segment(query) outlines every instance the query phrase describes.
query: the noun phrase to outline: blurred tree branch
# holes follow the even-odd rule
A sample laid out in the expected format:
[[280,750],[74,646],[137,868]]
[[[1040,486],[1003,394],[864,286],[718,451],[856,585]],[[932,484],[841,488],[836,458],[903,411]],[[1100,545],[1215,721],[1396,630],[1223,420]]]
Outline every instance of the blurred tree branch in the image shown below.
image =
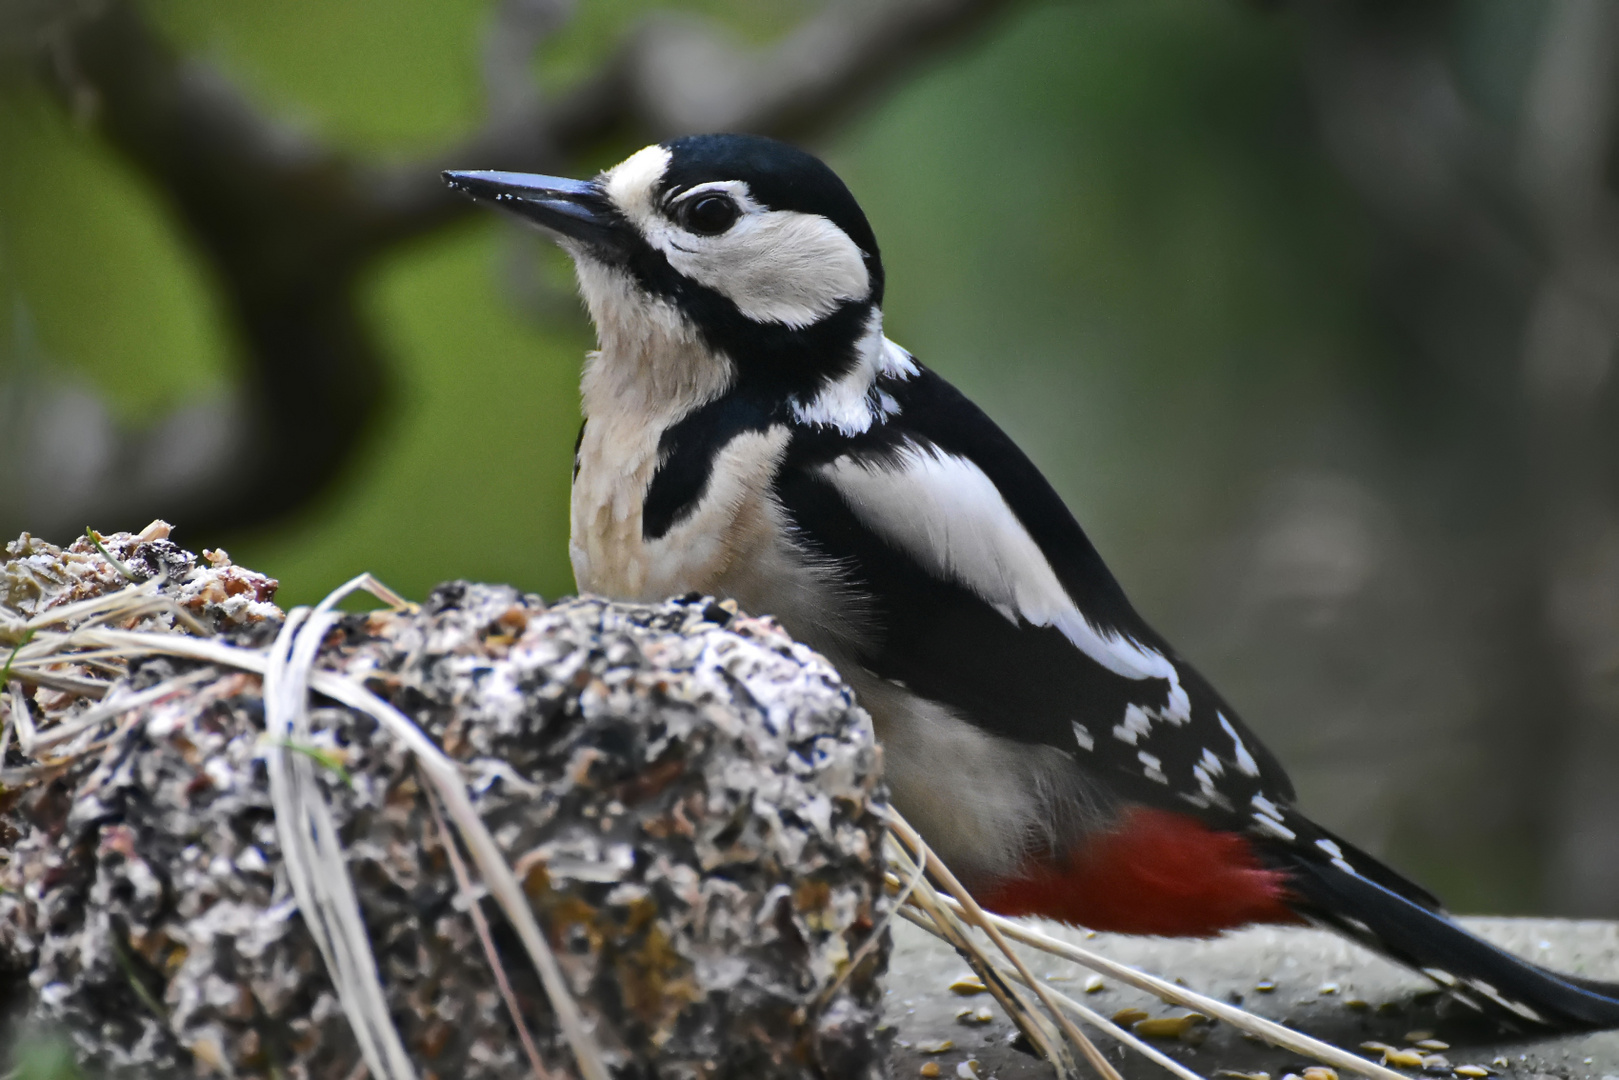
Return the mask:
[[[1619,896],[1619,683],[1619,429],[1614,422],[1613,365],[1619,353],[1619,207],[1611,174],[1619,114],[1619,9],[1601,0],[1554,0],[1536,9],[1536,33],[1525,41],[1529,74],[1511,112],[1484,108],[1457,63],[1458,5],[1394,5],[1342,0],[1309,8],[1306,62],[1325,143],[1341,171],[1382,219],[1382,314],[1411,347],[1412,385],[1426,381],[1444,394],[1444,409],[1418,412],[1425,422],[1442,415],[1448,427],[1436,490],[1445,493],[1473,550],[1450,553],[1446,605],[1475,615],[1482,651],[1477,762],[1469,787],[1490,797],[1455,804],[1475,834],[1492,837],[1493,854],[1533,859],[1543,895],[1531,901],[1569,914],[1610,915]],[[1468,831],[1440,821],[1434,839]],[[1450,811],[1427,805],[1422,817],[1442,820]]]
[[1013,0],[833,0],[776,44],[752,50],[732,46],[711,26],[665,14],[635,27],[596,72],[551,101],[523,83],[528,55],[571,11],[567,0],[507,0],[498,9],[483,55],[491,102],[486,124],[466,141],[423,160],[388,163],[362,160],[291,130],[260,113],[218,72],[176,53],[126,0],[34,7],[32,26],[14,18],[5,28],[12,42],[26,39],[40,78],[66,108],[105,137],[157,190],[210,263],[245,359],[243,383],[230,400],[188,409],[139,432],[74,434],[71,420],[107,427],[105,409],[59,410],[43,418],[51,444],[102,448],[79,466],[79,483],[47,482],[24,494],[25,516],[11,525],[50,534],[161,513],[183,523],[201,541],[290,514],[326,490],[373,432],[389,401],[391,369],[356,306],[356,280],[385,251],[463,218],[470,205],[445,191],[437,174],[447,166],[563,172],[609,141],[652,141],[687,132],[730,129],[806,139],[824,131],[863,97],[906,76],[941,49],[973,32]]

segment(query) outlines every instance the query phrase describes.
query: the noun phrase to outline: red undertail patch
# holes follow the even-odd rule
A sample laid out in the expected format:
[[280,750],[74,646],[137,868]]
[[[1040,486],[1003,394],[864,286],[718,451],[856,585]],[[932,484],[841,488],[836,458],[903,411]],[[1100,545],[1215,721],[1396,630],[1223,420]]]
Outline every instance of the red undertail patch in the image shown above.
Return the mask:
[[1094,838],[1065,861],[1041,863],[1022,879],[1000,881],[977,896],[985,907],[1006,915],[1037,915],[1097,930],[1144,935],[1208,937],[1250,923],[1295,923],[1303,921],[1284,903],[1289,894],[1283,872],[1262,867],[1245,837],[1235,833],[1216,831],[1187,815],[1135,806],[1125,812],[1116,828]]

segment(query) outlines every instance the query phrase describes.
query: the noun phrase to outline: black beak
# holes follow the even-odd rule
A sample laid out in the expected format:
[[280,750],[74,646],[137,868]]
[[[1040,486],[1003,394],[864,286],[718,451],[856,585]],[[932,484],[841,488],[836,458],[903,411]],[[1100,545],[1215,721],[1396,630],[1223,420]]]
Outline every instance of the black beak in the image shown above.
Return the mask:
[[580,242],[598,254],[609,255],[622,252],[625,246],[627,225],[614,213],[598,188],[590,182],[544,175],[491,171],[446,171],[441,174],[448,186],[478,201],[490,202],[531,221],[557,236]]

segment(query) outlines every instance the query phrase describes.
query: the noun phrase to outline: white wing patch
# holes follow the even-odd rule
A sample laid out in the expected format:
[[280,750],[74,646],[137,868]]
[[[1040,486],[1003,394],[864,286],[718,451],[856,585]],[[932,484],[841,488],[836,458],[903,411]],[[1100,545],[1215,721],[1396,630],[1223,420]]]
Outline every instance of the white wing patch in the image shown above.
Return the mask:
[[1136,704],[1130,704],[1126,709],[1124,721],[1113,728],[1112,733],[1115,738],[1131,746],[1135,746],[1140,738],[1150,734],[1151,718],[1146,711]]
[[1283,824],[1281,808],[1261,793],[1255,793],[1250,800],[1250,804],[1253,808],[1252,820],[1258,830],[1286,841],[1294,841],[1297,837],[1295,832]]
[[1147,778],[1168,786],[1169,780],[1162,770],[1162,760],[1156,756],[1145,751],[1138,751],[1137,756]]
[[1066,592],[1049,563],[989,477],[973,462],[912,443],[899,450],[897,466],[841,458],[823,468],[823,473],[865,524],[938,577],[963,584],[1015,625],[1020,618],[1032,625],[1057,627],[1080,651],[1110,671],[1129,679],[1167,679],[1171,684],[1170,710],[1190,716],[1190,704],[1173,665],[1160,653],[1089,621]]
[[1217,713],[1219,722],[1223,729],[1232,740],[1234,745],[1235,759],[1238,768],[1244,773],[1252,777],[1258,777],[1260,773],[1259,766],[1232,724],[1222,713]]
[[1335,841],[1325,838],[1315,840],[1315,846],[1328,855],[1332,863],[1341,870],[1359,876],[1358,871],[1346,860],[1340,847]]
[[1254,815],[1255,827],[1261,832],[1267,833],[1278,839],[1289,842],[1295,841],[1298,837],[1294,831],[1268,817],[1261,815]]
[[1192,766],[1192,776],[1199,786],[1198,804],[1204,806],[1218,805],[1228,810],[1232,809],[1230,800],[1217,787],[1216,780],[1225,774],[1224,762],[1208,748],[1204,748],[1202,758]]

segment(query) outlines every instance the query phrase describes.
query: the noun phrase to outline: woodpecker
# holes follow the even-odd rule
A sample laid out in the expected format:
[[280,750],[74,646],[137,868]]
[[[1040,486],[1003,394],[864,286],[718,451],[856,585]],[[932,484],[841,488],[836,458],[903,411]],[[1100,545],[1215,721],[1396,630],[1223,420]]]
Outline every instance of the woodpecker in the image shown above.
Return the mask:
[[884,271],[875,236],[855,198],[830,168],[807,152],[763,137],[716,133],[648,146],[590,181],[491,171],[445,172],[449,186],[537,224],[569,254],[600,345],[586,360],[571,502],[570,557],[580,590],[635,602],[694,592],[734,599],[745,611],[769,615],[836,665],[873,719],[893,804],[989,909],[1132,934],[1208,936],[1253,923],[1311,923],[1331,928],[1423,973],[1474,1006],[1519,1025],[1571,1030],[1619,1027],[1619,986],[1547,971],[1479,939],[1450,919],[1435,897],[1303,815],[1285,771],[1214,688],[1138,615],[1072,514],[1034,465],[981,409],[883,333]]

